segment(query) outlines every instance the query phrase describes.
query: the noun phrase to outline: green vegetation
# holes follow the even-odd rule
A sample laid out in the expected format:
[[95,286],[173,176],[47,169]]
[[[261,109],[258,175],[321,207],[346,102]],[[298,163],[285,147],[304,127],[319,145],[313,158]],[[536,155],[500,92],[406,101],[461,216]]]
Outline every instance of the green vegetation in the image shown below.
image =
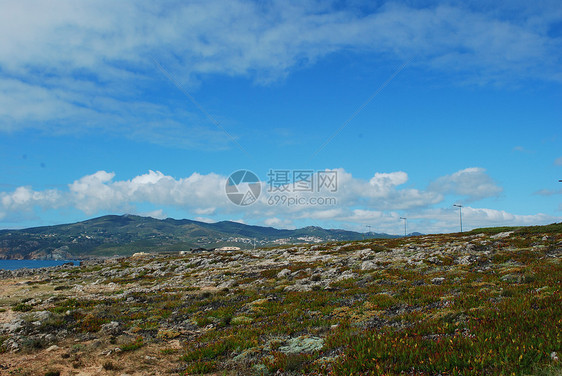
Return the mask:
[[545,233],[554,234],[558,234],[562,233],[562,223],[552,223],[554,224],[539,226],[511,227],[501,227],[479,228],[473,230],[467,233],[470,234],[487,234],[492,235],[504,232],[514,231],[518,234],[525,235]]
[[[109,215],[77,223],[20,230],[0,230],[0,241],[3,245],[0,254],[6,257],[47,258],[56,249],[60,257],[68,258],[84,256],[101,256],[122,255],[129,256],[137,252],[155,253],[160,252],[176,252],[200,248],[210,248],[228,245],[236,245],[248,248],[251,239],[257,240],[261,245],[276,244],[272,241],[283,238],[290,238],[297,242],[299,237],[312,236],[326,240],[334,239],[349,240],[359,239],[363,236],[356,232],[340,230],[327,230],[315,227],[293,230],[280,230],[269,227],[250,226],[234,222],[225,221],[216,223],[207,223],[189,220],[157,219],[132,215]],[[240,238],[247,238],[245,243]],[[389,236],[384,233],[379,236]]]
[[[99,338],[122,352],[114,358],[104,358],[100,366],[107,371],[116,370],[117,359],[154,350],[156,362],[163,358],[176,363],[183,374],[226,374],[397,375],[556,375],[562,373],[562,363],[557,359],[562,353],[562,233],[557,232],[559,225],[544,226],[554,232],[538,232],[535,228],[507,229],[461,234],[446,234],[396,239],[374,239],[263,250],[267,256],[251,252],[192,254],[181,257],[171,255],[145,258],[133,258],[81,269],[79,273],[53,272],[48,278],[52,285],[84,286],[84,295],[78,295],[69,289],[49,290],[48,307],[25,298],[10,308],[28,318],[25,325],[41,332],[69,331],[71,338]],[[48,344],[22,330],[27,336],[21,347],[26,351],[40,351]],[[33,324],[38,311],[46,309],[50,314],[38,324]],[[0,337],[0,349],[5,348],[8,337]],[[76,349],[76,354],[88,351],[88,344]],[[515,231],[510,235],[493,236],[506,231]]]
[[138,336],[135,340],[122,345],[120,348],[123,351],[133,351],[138,349],[144,346],[145,345],[144,340],[142,336]]
[[12,310],[18,312],[27,312],[32,310],[33,308],[31,305],[21,302],[17,304],[13,306],[12,305]]

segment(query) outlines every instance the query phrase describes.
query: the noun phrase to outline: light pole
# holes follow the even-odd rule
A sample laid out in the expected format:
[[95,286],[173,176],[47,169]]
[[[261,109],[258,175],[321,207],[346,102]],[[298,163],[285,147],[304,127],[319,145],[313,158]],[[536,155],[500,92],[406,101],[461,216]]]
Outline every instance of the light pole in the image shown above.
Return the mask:
[[462,227],[462,205],[458,204],[455,204],[452,206],[460,208],[459,209],[460,226],[460,230],[461,234],[463,232]]
[[404,220],[404,235],[406,238],[407,234],[407,218],[403,217],[400,217],[401,220]]
[[368,230],[367,235],[370,233],[371,225],[366,225],[366,227],[367,227],[369,231]]

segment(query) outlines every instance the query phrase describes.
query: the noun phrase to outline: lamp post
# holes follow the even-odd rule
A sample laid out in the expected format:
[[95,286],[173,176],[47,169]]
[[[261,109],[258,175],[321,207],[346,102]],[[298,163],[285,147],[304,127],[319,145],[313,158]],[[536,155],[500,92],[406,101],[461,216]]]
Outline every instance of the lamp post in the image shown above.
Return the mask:
[[458,204],[455,204],[452,206],[460,208],[459,209],[460,226],[460,230],[461,234],[463,232],[462,227],[462,205]]
[[401,220],[404,220],[404,235],[406,238],[407,234],[407,218],[403,217],[400,217]]

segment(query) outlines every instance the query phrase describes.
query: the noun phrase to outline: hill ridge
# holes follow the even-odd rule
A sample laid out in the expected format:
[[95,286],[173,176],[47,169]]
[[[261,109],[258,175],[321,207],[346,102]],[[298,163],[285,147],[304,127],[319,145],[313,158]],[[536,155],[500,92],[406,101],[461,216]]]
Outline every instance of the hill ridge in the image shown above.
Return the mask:
[[[159,219],[131,214],[116,215],[110,214],[73,223],[35,227],[17,230],[0,230],[0,259],[55,259],[84,258],[96,256],[127,255],[137,252],[180,251],[195,248],[211,248],[229,245],[238,246],[242,248],[300,243],[315,243],[333,241],[362,240],[366,234],[340,229],[324,229],[315,225],[293,230],[247,224],[226,220],[213,223],[209,223],[188,219],[177,219],[171,218]],[[368,233],[369,238],[388,238],[399,237],[382,233]]]

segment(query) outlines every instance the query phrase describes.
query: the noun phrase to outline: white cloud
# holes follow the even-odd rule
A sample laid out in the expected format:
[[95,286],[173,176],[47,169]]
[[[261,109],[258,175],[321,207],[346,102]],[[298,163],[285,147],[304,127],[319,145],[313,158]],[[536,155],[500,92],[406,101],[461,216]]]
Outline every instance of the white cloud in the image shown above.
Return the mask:
[[194,220],[197,221],[207,223],[216,223],[217,221],[210,218],[204,217],[195,217]]
[[141,216],[150,217],[156,219],[164,219],[168,217],[166,213],[162,210],[164,209],[159,209],[155,210],[147,212],[141,212],[137,214]]
[[[475,208],[466,206],[462,208],[463,230],[469,230],[475,228],[501,226],[518,226],[548,224],[562,220],[562,218],[548,215],[541,213],[529,215],[523,215],[513,214],[505,211],[486,208]],[[423,230],[422,232],[441,232],[458,231],[460,226],[459,219],[459,211],[453,208],[426,209],[421,211],[409,213],[408,217],[415,220]]]
[[513,148],[513,152],[514,151],[526,154],[532,154],[535,152],[532,150],[530,150],[522,146],[516,146]]
[[368,181],[357,179],[343,169],[336,169],[338,180],[338,188],[336,196],[340,205],[345,206],[364,205],[372,209],[387,210],[392,209],[396,210],[407,209],[426,206],[440,202],[442,198],[441,194],[433,192],[425,191],[409,188],[397,189],[397,187],[404,184],[408,181],[408,174],[402,171],[389,173],[375,173],[373,177]]
[[12,78],[5,79],[0,76],[0,131],[11,132],[24,128],[32,128],[45,134],[82,134],[95,130],[99,130],[135,140],[173,147],[195,149],[215,149],[222,150],[228,147],[232,140],[228,135],[208,122],[202,115],[176,109],[172,110],[165,106],[126,96],[118,98],[110,97],[104,90],[80,83],[58,84],[53,87],[46,87],[41,84],[18,81]]
[[[435,233],[459,231],[459,211],[452,208],[428,208],[404,212],[357,209],[344,208],[336,216],[329,218],[332,222],[322,222],[321,225],[335,223],[340,227],[360,232],[368,231],[367,225],[371,226],[369,231],[393,234],[404,234],[404,222],[399,217],[407,216],[407,232]],[[547,224],[562,221],[562,217],[551,216],[541,213],[530,215],[520,215],[498,210],[486,208],[473,208],[468,206],[463,208],[463,230],[467,231],[475,228],[501,226],[517,226]]]
[[111,132],[118,128],[120,135],[157,143],[169,143],[184,147],[228,147],[230,141],[198,114],[178,114],[166,105],[139,100],[139,92],[150,89],[158,83],[176,90],[156,68],[152,58],[156,59],[182,83],[191,87],[210,74],[248,77],[259,84],[282,78],[333,53],[369,53],[404,61],[414,58],[413,64],[431,71],[460,74],[464,79],[484,82],[520,80],[528,77],[562,81],[559,63],[561,41],[548,35],[549,26],[562,20],[560,8],[554,3],[514,10],[513,6],[496,4],[428,4],[417,6],[410,2],[390,2],[366,12],[366,7],[343,8],[335,2],[296,1],[249,2],[238,0],[175,2],[119,2],[104,0],[74,2],[66,0],[57,1],[56,6],[39,0],[4,2],[0,16],[0,35],[9,36],[0,39],[0,131],[11,131],[27,127],[59,132],[82,132],[93,128]]
[[496,184],[491,177],[487,174],[485,169],[477,167],[471,167],[456,172],[450,175],[444,176],[431,183],[429,187],[429,191],[439,192],[445,194],[455,194],[465,196],[465,202],[470,202],[488,197],[497,196],[504,190]]
[[104,171],[99,171],[93,174],[85,176],[68,185],[68,191],[52,190],[34,191],[29,187],[19,187],[12,193],[0,192],[0,200],[3,212],[22,210],[29,210],[35,206],[52,209],[71,206],[80,210],[89,215],[105,211],[119,211],[136,212],[134,206],[138,203],[148,203],[156,205],[167,205],[193,209],[194,212],[211,214],[214,210],[214,204],[225,208],[229,203],[224,193],[225,178],[213,173],[206,175],[195,173],[186,178],[175,179],[158,171],[150,171],[146,174],[137,176],[130,180],[113,181],[115,174]]
[[198,208],[194,210],[195,214],[202,215],[211,215],[215,213],[216,212],[216,208],[215,207],[212,207],[208,208]]
[[263,221],[264,225],[267,226],[278,228],[286,228],[284,229],[290,228],[294,228],[294,226],[291,220],[289,219],[285,219],[274,217],[272,218],[268,218]]
[[[67,190],[54,189],[35,191],[30,187],[17,187],[14,192],[0,192],[0,221],[12,224],[22,212],[33,213],[34,209],[52,210],[74,208],[90,215],[105,213],[140,212],[136,206],[155,207],[153,211],[144,211],[145,215],[161,218],[165,217],[164,208],[168,207],[204,222],[214,222],[218,219],[238,218],[237,222],[261,223],[268,226],[291,228],[299,223],[350,228],[363,232],[368,224],[377,232],[402,233],[403,224],[399,218],[407,214],[409,231],[430,232],[455,231],[458,225],[458,211],[452,208],[442,209],[434,207],[443,201],[443,194],[433,191],[438,187],[445,193],[473,198],[500,192],[482,168],[468,168],[437,179],[427,191],[400,187],[409,181],[406,172],[375,173],[369,180],[356,178],[343,169],[325,170],[337,172],[338,182],[337,191],[320,193],[284,192],[287,200],[302,197],[306,199],[322,196],[336,199],[322,204],[306,202],[291,205],[286,202],[274,204],[268,203],[267,183],[263,182],[263,194],[257,202],[250,206],[240,207],[230,202],[225,193],[225,185],[227,177],[212,173],[206,175],[194,173],[184,178],[175,178],[158,171],[150,171],[127,180],[117,180],[114,172],[101,171],[82,177],[69,184]],[[553,222],[557,219],[543,214],[529,215],[516,215],[504,211],[466,206],[462,208],[465,228],[488,226],[519,225]]]
[[[389,3],[368,14],[352,9],[337,8],[334,4],[323,5],[318,2],[286,2],[252,3],[240,1],[214,1],[179,3],[116,3],[111,1],[59,2],[56,11],[42,1],[21,1],[5,6],[0,31],[12,38],[4,38],[1,55],[8,69],[18,71],[28,64],[32,67],[48,64],[51,72],[60,72],[66,66],[72,72],[79,69],[92,69],[103,79],[111,79],[123,73],[134,74],[126,67],[132,64],[147,68],[147,55],[161,56],[177,68],[183,66],[183,73],[218,73],[245,75],[252,71],[266,79],[272,75],[282,75],[303,61],[315,61],[329,53],[350,48],[394,54],[402,58],[407,55],[420,57],[434,65],[465,60],[493,70],[508,66],[512,69],[530,68],[530,62],[545,64],[540,58],[552,59],[547,53],[554,52],[544,31],[513,18],[502,17],[502,9],[497,7],[491,12],[481,9],[445,5],[418,7]],[[123,60],[128,64],[117,64]]]
[[555,195],[562,194],[562,189],[554,190],[544,189],[542,189],[538,191],[533,194],[544,196],[550,196]]
[[[159,171],[151,171],[128,180],[114,180],[116,173],[101,171],[83,177],[68,185],[68,191],[54,190],[34,191],[29,187],[20,187],[11,193],[2,193],[2,207],[6,211],[35,206],[55,208],[62,206],[72,206],[89,215],[108,210],[133,211],[137,203],[148,203],[160,206],[164,205],[187,209],[198,215],[214,215],[222,213],[234,213],[242,209],[257,216],[267,216],[276,217],[275,213],[287,215],[292,214],[298,217],[308,216],[317,219],[327,219],[341,215],[342,208],[361,206],[374,210],[397,210],[427,207],[440,202],[443,198],[441,194],[409,188],[399,189],[408,179],[406,172],[376,173],[368,181],[354,177],[343,169],[325,170],[337,174],[337,188],[333,193],[329,190],[318,192],[302,192],[291,190],[283,192],[267,192],[267,182],[262,182],[262,195],[254,205],[241,208],[231,203],[226,196],[225,189],[226,177],[212,173],[205,175],[194,173],[188,177],[176,179]],[[271,197],[281,194],[283,200],[272,204]],[[324,200],[312,202],[311,198]],[[297,203],[296,199],[306,199]]]
[[10,193],[0,192],[0,202],[4,213],[22,211],[28,211],[32,209],[36,206],[44,208],[58,208],[61,204],[61,194],[56,190],[47,190],[39,192],[31,190],[31,187],[25,186],[15,188],[14,192]]
[[124,193],[119,190],[113,189],[109,183],[116,174],[103,171],[99,171],[91,175],[88,175],[76,181],[69,185],[70,196],[78,209],[88,214],[92,214],[102,210],[113,209],[123,207],[125,199]]

